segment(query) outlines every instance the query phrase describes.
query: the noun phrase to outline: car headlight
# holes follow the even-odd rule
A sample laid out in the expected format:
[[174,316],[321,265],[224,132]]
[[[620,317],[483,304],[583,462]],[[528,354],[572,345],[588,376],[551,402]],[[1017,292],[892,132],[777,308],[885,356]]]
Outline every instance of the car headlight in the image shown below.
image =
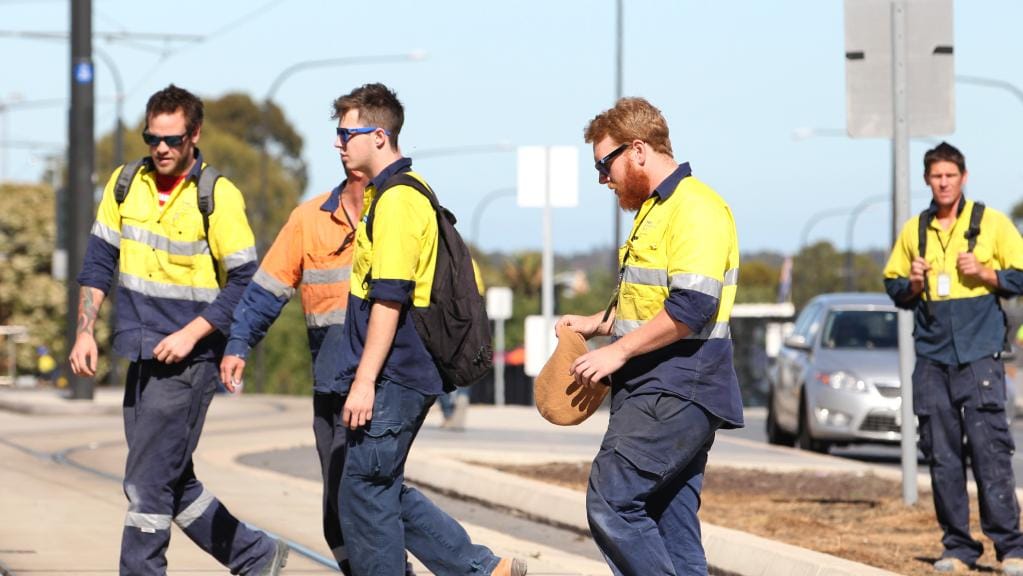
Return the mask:
[[853,375],[844,371],[838,371],[829,373],[822,372],[816,374],[816,378],[819,382],[836,390],[842,390],[854,392],[867,392],[868,388],[867,383]]

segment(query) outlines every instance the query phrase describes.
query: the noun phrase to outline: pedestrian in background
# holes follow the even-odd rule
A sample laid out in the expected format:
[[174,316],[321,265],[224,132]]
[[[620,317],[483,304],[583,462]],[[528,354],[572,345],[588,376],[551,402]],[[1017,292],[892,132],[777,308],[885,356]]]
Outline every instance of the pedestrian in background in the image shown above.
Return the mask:
[[123,486],[129,503],[123,529],[120,564],[121,575],[164,574],[167,569],[166,555],[173,520],[191,540],[237,575],[277,575],[287,559],[288,545],[238,521],[195,477],[192,458],[218,381],[218,368],[235,306],[256,268],[256,252],[241,193],[229,179],[219,178],[214,184],[214,208],[206,223],[199,207],[198,180],[207,166],[198,147],[203,121],[203,104],[198,97],[172,84],[152,95],[147,104],[143,136],[150,154],[131,178],[124,197],[118,199],[117,183],[124,166],[114,171],[104,190],[78,281],[81,286],[76,340],[68,360],[75,375],[94,377],[98,352],[93,330],[101,305],[111,288],[119,265],[114,352],[129,360],[123,411],[128,453]]
[[914,312],[915,367],[912,378],[914,411],[919,423],[919,446],[929,464],[935,509],[942,532],[943,556],[933,565],[938,572],[964,572],[973,567],[984,548],[970,533],[966,468],[968,459],[977,484],[982,531],[991,538],[1006,576],[1023,576],[1023,539],[1012,464],[1014,441],[1007,425],[1005,373],[1001,355],[1007,342],[1007,323],[998,298],[1023,293],[1023,240],[1012,222],[1002,213],[965,198],[963,191],[968,177],[964,154],[944,141],[924,155],[924,177],[933,194],[929,209],[904,224],[884,271],[885,288],[896,305]]
[[585,141],[592,144],[599,182],[614,191],[623,210],[636,212],[633,227],[620,253],[619,284],[609,309],[590,316],[565,315],[559,322],[585,336],[610,335],[613,343],[580,356],[570,368],[578,383],[592,387],[610,383],[612,396],[609,426],[591,469],[587,494],[587,516],[594,539],[615,575],[707,574],[698,515],[705,464],[717,429],[743,426],[741,397],[732,361],[733,351],[728,322],[735,298],[739,263],[739,249],[732,212],[721,197],[694,176],[688,163],[679,164],[673,157],[668,126],[660,111],[643,98],[622,98],[614,107],[597,115],[585,129]]

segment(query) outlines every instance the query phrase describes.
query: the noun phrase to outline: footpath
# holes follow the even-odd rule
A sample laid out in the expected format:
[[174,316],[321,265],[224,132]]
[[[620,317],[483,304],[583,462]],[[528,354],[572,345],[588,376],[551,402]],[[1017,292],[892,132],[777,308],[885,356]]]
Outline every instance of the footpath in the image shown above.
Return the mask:
[[[53,390],[0,390],[0,468],[0,574],[84,573],[83,566],[108,564],[116,555],[124,506],[119,486],[110,481],[119,476],[124,454],[120,423],[120,391],[100,388],[94,401],[68,401]],[[524,516],[581,533],[587,532],[584,493],[496,471],[488,463],[582,462],[591,460],[599,445],[608,415],[603,411],[577,427],[557,427],[543,420],[533,407],[472,405],[465,432],[441,431],[439,413],[431,413],[408,460],[406,475],[411,482],[455,496],[514,511]],[[240,516],[258,526],[270,526],[288,540],[326,556],[319,530],[319,484],[268,468],[240,462],[246,455],[311,446],[311,401],[307,398],[248,395],[215,399],[195,461],[200,478]],[[881,576],[890,572],[756,536],[703,523],[704,543],[712,573],[728,575]],[[717,468],[725,466],[782,471],[848,472],[898,478],[898,471],[866,463],[772,446],[719,433],[709,460]],[[468,525],[470,535],[491,545],[498,554],[526,555],[530,561],[530,574],[610,574],[604,563],[533,542],[515,539],[485,528]],[[45,470],[34,476],[20,473],[34,464],[51,466],[63,444],[54,439],[28,441],[43,432],[61,428],[93,449],[71,458],[77,465],[106,470],[106,484],[62,479],[49,487],[55,472]],[[171,567],[189,565],[188,574],[221,573],[189,545],[182,545],[180,532],[171,548]],[[331,573],[293,552],[288,572],[307,574]],[[36,553],[53,540],[60,542],[60,558],[47,560],[55,554]],[[54,530],[73,529],[89,533],[53,535]],[[34,529],[42,522],[48,532]]]

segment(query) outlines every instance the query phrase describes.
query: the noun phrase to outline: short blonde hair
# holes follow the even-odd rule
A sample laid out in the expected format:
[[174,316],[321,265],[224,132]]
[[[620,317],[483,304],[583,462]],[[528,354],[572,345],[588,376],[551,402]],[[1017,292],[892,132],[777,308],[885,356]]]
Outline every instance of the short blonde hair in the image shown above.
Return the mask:
[[620,98],[613,108],[600,113],[590,121],[583,133],[586,143],[594,143],[608,137],[620,144],[640,140],[648,144],[657,152],[668,155],[673,155],[667,123],[662,113],[645,99],[637,97]]

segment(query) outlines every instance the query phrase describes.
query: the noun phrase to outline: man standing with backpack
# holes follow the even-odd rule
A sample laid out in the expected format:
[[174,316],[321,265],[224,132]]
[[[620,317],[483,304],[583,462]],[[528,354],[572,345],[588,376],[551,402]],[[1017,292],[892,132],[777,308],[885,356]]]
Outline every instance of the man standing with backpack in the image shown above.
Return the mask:
[[[415,489],[404,485],[404,467],[411,445],[432,403],[443,390],[449,367],[437,365],[417,327],[416,315],[429,321],[429,307],[434,297],[459,298],[459,294],[439,292],[434,273],[443,254],[438,215],[443,212],[419,175],[411,171],[411,160],[402,156],[397,144],[405,113],[395,93],[382,84],[366,84],[335,101],[342,158],[346,168],[368,175],[364,224],[356,229],[351,288],[339,365],[341,392],[346,396],[341,421],[351,430],[341,483],[341,523],[352,571],[360,576],[390,576],[403,573],[406,547],[436,574],[525,575],[525,562],[499,558],[484,546],[473,544],[464,528]],[[406,530],[405,518],[413,519],[424,530]]]
[[287,560],[288,546],[239,522],[195,477],[192,459],[218,379],[218,367],[235,306],[256,269],[256,253],[241,194],[234,184],[206,165],[197,146],[203,122],[202,100],[173,84],[150,97],[146,109],[146,126],[142,136],[149,147],[149,157],[115,171],[104,190],[78,282],[81,286],[76,340],[69,357],[71,368],[78,375],[95,376],[97,354],[94,328],[99,309],[119,269],[114,352],[130,360],[123,409],[128,452],[124,482],[129,508],[124,521],[120,563],[120,574],[164,574],[172,521],[194,542],[237,575],[277,575]]
[[897,306],[914,311],[916,364],[913,374],[913,408],[919,422],[919,446],[929,463],[935,510],[943,535],[944,553],[934,566],[939,573],[967,572],[982,554],[984,546],[971,536],[966,478],[967,458],[977,484],[982,529],[992,540],[1006,576],[1023,576],[1023,539],[1012,464],[1014,442],[1005,417],[1006,389],[1001,353],[1006,341],[1006,320],[998,298],[1023,294],[1023,239],[1006,215],[966,199],[962,192],[967,180],[966,160],[959,150],[944,142],[924,154],[925,180],[934,195],[929,209],[905,223],[884,271],[886,290]]

